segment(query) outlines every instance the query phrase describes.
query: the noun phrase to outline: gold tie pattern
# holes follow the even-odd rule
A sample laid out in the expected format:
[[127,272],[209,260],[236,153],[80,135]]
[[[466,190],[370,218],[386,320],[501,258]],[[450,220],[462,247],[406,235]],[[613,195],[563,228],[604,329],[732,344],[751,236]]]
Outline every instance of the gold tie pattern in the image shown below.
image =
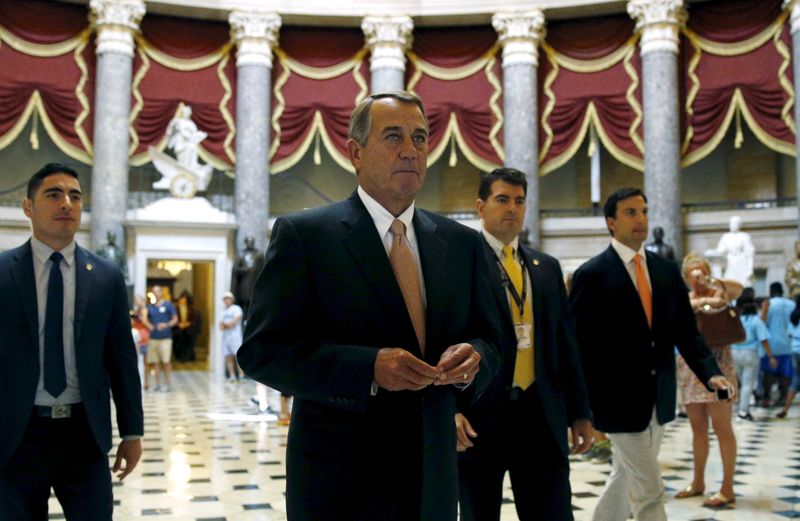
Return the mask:
[[[514,384],[525,390],[535,381],[535,375],[533,345],[526,349],[517,349],[513,380]],[[522,295],[524,290],[523,283],[522,268],[515,258],[512,248],[507,245],[502,248],[503,265],[518,295]],[[514,324],[527,324],[531,326],[530,342],[533,342],[533,324],[532,305],[526,301],[524,307],[524,312],[520,314],[519,306],[515,303],[513,299],[509,298]]]
[[395,219],[390,228],[393,238],[392,244],[389,254],[389,259],[406,304],[422,353],[425,353],[425,313],[422,301],[421,287],[417,265],[405,235],[405,226],[402,221]]
[[637,289],[648,323],[648,325],[652,327],[652,299],[651,290],[645,274],[641,255],[636,254],[634,260],[636,271],[636,281]]

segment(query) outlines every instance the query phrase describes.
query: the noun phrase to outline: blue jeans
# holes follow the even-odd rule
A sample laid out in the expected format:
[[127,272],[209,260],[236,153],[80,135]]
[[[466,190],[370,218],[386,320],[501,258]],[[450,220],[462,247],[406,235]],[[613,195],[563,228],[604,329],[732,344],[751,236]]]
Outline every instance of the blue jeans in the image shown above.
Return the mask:
[[749,403],[756,381],[759,365],[759,359],[757,351],[743,350],[734,349],[732,352],[735,366],[739,381],[739,414],[744,415],[749,413]]

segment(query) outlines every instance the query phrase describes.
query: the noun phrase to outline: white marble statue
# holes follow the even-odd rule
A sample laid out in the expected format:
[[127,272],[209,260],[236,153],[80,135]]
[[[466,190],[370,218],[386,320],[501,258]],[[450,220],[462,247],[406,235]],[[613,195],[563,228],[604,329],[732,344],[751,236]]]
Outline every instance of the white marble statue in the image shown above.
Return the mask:
[[161,189],[169,189],[175,197],[189,198],[193,197],[195,193],[206,189],[210,181],[213,170],[212,165],[198,163],[198,152],[199,144],[207,137],[207,133],[199,130],[191,118],[192,110],[190,106],[184,105],[170,122],[167,129],[167,148],[172,149],[177,157],[177,161],[154,147],[150,147],[148,152],[156,168],[163,177],[154,183],[152,188]]
[[729,231],[722,236],[716,249],[707,251],[706,255],[712,257],[725,256],[725,267],[723,278],[736,280],[745,287],[752,286],[753,270],[755,249],[748,233],[741,231],[741,218],[737,216],[731,216],[729,223]]

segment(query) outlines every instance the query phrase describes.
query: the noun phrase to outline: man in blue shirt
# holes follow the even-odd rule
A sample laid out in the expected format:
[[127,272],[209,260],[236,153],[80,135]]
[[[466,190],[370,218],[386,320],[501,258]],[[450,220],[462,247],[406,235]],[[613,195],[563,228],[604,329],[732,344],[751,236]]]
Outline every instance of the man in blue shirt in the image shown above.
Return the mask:
[[764,379],[764,393],[762,399],[762,406],[769,406],[771,390],[775,382],[779,384],[780,396],[776,405],[784,405],[788,387],[794,372],[788,332],[790,321],[790,317],[796,306],[794,301],[783,296],[783,288],[781,282],[773,282],[770,286],[770,298],[762,303],[762,311],[761,316],[766,325],[770,335],[769,341],[773,354],[777,360],[777,367],[772,368],[766,355],[761,357],[761,369]]
[[[148,366],[148,370],[155,369],[155,385],[154,390],[160,390],[167,393],[170,389],[172,342],[172,328],[178,323],[178,317],[175,309],[171,302],[163,298],[161,286],[153,286],[152,291],[156,299],[156,304],[148,304],[148,317],[151,333],[146,359]],[[161,372],[159,367],[163,368],[163,381],[159,379]],[[159,384],[160,380],[164,383]]]

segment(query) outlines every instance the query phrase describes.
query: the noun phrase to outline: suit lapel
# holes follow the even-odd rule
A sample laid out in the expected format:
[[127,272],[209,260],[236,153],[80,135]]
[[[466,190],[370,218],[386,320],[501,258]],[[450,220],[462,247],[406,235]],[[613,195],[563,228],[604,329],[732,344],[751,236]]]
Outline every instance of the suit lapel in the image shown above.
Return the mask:
[[661,302],[664,302],[663,296],[673,290],[667,281],[670,280],[665,275],[660,263],[661,259],[651,252],[646,252],[647,265],[648,273],[650,278],[652,299],[653,319],[653,329],[656,325],[657,317],[662,316],[661,306]]
[[[447,248],[447,242],[436,234],[437,228],[435,223],[419,210],[415,210],[414,223],[415,232],[419,250],[425,287],[427,310],[438,310],[446,308],[447,268],[446,270]],[[430,346],[439,345],[437,341],[440,336],[442,322],[428,320],[432,313],[426,312],[426,344]],[[430,359],[431,352],[426,349],[426,356]],[[438,359],[438,352],[435,359]]]
[[500,311],[504,321],[513,327],[513,319],[509,305],[507,292],[503,285],[498,263],[498,259],[494,251],[481,232],[482,241],[485,257],[489,268],[491,289],[497,303],[497,307]]
[[87,252],[82,248],[76,245],[75,252],[75,262],[74,266],[76,277],[75,302],[74,330],[76,351],[80,341],[81,328],[85,318],[89,300],[95,276],[95,268]]
[[[30,333],[38,347],[39,336],[38,329],[38,316],[37,293],[34,271],[33,256],[29,240],[18,249],[18,254],[15,258],[15,262],[11,267],[12,277],[19,294],[19,299],[24,309]],[[38,348],[34,350],[38,360]]]
[[[624,302],[629,304],[630,308],[634,314],[639,317],[640,322],[649,330],[651,328],[647,324],[647,319],[637,290],[622,260],[612,246],[609,246],[605,253],[605,258],[609,267],[608,271],[608,275],[613,281],[614,285],[620,287],[624,293]],[[655,294],[652,299],[655,301]],[[650,264],[648,261],[648,271]],[[651,287],[653,285],[651,277]]]
[[[537,327],[537,320],[544,320],[544,287],[543,274],[540,265],[540,261],[534,251],[521,246],[519,247],[523,258],[524,264],[528,272],[530,279],[533,306],[534,330],[534,347],[543,346],[542,327]],[[540,349],[534,352],[535,357],[538,352],[541,356]]]
[[347,201],[345,208],[345,213],[341,221],[346,228],[341,241],[364,275],[370,286],[385,307],[390,316],[397,320],[402,321],[403,330],[409,331],[416,345],[416,338],[407,308],[381,239],[378,235],[374,222],[357,194],[353,194]]

